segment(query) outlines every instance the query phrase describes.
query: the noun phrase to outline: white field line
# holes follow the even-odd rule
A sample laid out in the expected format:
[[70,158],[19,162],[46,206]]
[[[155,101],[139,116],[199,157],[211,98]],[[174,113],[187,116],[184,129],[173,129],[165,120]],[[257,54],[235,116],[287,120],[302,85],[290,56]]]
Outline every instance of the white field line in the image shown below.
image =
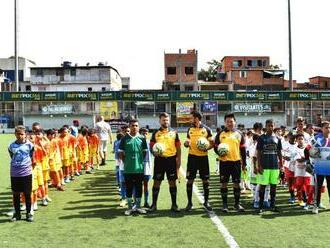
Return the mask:
[[[228,230],[218,216],[212,211],[210,212],[208,212],[208,214],[210,218],[217,228],[218,230],[224,238],[226,242],[230,248],[239,248],[239,246],[237,242],[235,241],[234,237],[230,234]],[[202,194],[199,191],[196,185],[194,183],[193,187],[193,191],[197,197],[200,203],[203,204],[204,202],[204,198]],[[186,177],[186,173],[181,166],[180,171],[180,172],[184,178]]]

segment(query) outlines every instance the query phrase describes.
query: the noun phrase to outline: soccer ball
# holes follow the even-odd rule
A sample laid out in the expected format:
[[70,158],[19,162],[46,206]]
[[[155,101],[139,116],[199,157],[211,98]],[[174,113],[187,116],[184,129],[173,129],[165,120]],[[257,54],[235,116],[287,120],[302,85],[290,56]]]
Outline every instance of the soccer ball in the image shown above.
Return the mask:
[[210,145],[209,141],[206,138],[202,137],[203,138],[199,138],[197,141],[196,145],[199,150],[204,151],[208,149]]
[[311,158],[319,158],[320,156],[320,151],[317,147],[313,147],[309,150],[309,154]]
[[165,149],[165,148],[164,144],[160,143],[155,143],[152,149],[153,153],[157,155],[162,155]]
[[229,147],[228,144],[224,143],[221,143],[218,147],[218,152],[221,157],[224,156],[226,156],[227,155],[229,151]]

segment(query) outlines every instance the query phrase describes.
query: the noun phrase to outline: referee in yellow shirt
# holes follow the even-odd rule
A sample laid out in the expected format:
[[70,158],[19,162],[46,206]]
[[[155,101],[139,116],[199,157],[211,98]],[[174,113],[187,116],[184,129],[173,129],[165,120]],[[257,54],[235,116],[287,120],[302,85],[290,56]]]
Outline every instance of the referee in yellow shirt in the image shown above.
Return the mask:
[[[192,202],[192,194],[193,184],[196,177],[197,171],[199,171],[199,175],[203,183],[204,197],[204,203],[203,205],[206,210],[212,211],[211,207],[208,200],[209,196],[209,180],[210,174],[208,156],[208,150],[213,148],[212,133],[210,128],[205,125],[201,122],[202,118],[202,114],[194,110],[191,115],[191,120],[192,126],[188,129],[187,134],[187,139],[184,144],[185,147],[189,148],[189,151],[187,167],[187,183],[186,187],[188,202],[187,206],[185,210],[190,211],[193,205]],[[205,138],[210,142],[209,146],[205,150],[201,150],[197,147],[197,143],[200,138]]]
[[176,212],[180,211],[177,205],[176,198],[177,200],[177,190],[176,181],[178,178],[177,171],[179,170],[181,163],[181,145],[177,131],[170,128],[169,114],[165,113],[161,113],[159,117],[159,122],[161,127],[153,133],[150,142],[150,146],[151,152],[153,147],[157,143],[162,143],[165,149],[161,155],[153,153],[155,157],[154,164],[154,173],[153,178],[154,182],[152,190],[152,205],[150,211],[152,212],[157,210],[157,201],[159,193],[161,183],[164,179],[165,172],[169,185],[169,189],[171,197],[172,204],[171,211]]
[[[223,212],[228,212],[228,203],[227,199],[228,191],[228,187],[227,187],[230,177],[232,178],[235,203],[234,208],[239,212],[243,212],[244,208],[240,204],[240,189],[241,169],[245,170],[246,166],[246,153],[245,140],[243,135],[240,131],[235,128],[236,124],[236,120],[234,114],[231,113],[224,116],[225,125],[225,129],[220,132],[215,138],[214,151],[219,155],[220,167],[220,172],[221,194],[223,202]],[[220,143],[225,143],[228,145],[229,149],[227,154],[221,157],[218,151],[218,147]]]

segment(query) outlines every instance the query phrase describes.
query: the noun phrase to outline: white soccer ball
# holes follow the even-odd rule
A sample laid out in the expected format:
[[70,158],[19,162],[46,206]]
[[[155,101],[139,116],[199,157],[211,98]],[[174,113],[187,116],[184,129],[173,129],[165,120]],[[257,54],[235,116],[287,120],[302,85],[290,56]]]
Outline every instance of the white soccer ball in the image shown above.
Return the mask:
[[224,143],[220,143],[218,147],[218,152],[221,157],[224,156],[226,156],[227,155],[229,151],[229,147],[228,144]]
[[196,145],[199,150],[204,151],[208,149],[210,145],[210,143],[206,138],[202,137],[198,139]]
[[309,150],[309,154],[311,158],[319,158],[320,156],[320,152],[319,148],[315,147],[313,147]]
[[152,149],[153,153],[157,155],[162,155],[165,149],[165,145],[162,143],[155,143]]

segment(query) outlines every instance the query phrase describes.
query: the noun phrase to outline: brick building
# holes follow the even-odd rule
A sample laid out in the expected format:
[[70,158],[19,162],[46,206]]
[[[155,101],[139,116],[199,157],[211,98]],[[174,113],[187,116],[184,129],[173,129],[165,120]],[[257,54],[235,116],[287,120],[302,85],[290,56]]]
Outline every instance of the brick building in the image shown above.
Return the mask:
[[182,53],[180,48],[179,53],[164,53],[164,68],[165,78],[163,82],[163,90],[178,90],[185,91],[198,90],[197,63],[198,65],[198,53],[195,49],[189,50],[188,49],[186,53]]
[[330,77],[318,76],[313,77],[309,78],[309,85],[310,85],[314,88],[325,90],[329,90],[330,88]]
[[225,56],[221,61],[223,66],[219,70],[219,81],[226,82],[228,83],[228,89],[231,90],[280,90],[286,89],[287,85],[285,82],[284,75],[285,74],[284,70],[277,69],[273,68],[270,64],[270,58],[267,56]]

